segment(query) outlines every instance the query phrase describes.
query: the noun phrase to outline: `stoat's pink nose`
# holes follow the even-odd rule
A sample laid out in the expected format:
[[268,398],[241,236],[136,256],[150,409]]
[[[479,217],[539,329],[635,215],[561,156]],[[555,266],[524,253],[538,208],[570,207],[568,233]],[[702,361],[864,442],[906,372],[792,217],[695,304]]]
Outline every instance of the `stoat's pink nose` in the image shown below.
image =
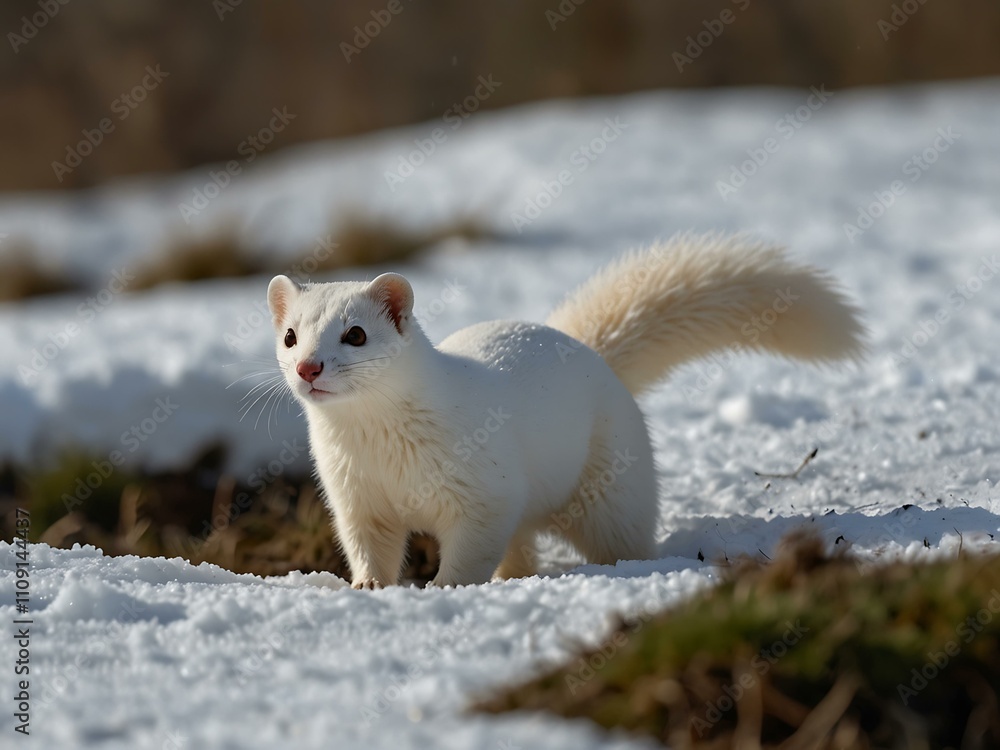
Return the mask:
[[298,364],[296,370],[300,377],[307,382],[311,383],[316,380],[322,372],[324,363],[320,362],[303,361]]

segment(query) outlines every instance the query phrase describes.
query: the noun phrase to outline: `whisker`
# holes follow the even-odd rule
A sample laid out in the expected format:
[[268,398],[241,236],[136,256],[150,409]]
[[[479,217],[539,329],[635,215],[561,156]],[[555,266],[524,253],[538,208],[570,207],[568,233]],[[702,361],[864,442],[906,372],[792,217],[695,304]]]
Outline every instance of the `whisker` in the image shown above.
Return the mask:
[[273,372],[266,372],[256,373],[256,375],[263,377],[268,375],[268,381],[273,380],[280,379],[284,378],[283,374],[272,371]]
[[250,412],[259,401],[270,393],[281,386],[281,382],[276,382],[267,389],[258,395],[256,399],[245,408],[242,412],[240,419],[241,422]]
[[280,406],[283,400],[287,404],[291,394],[291,389],[286,385],[285,389],[281,389],[279,397],[275,402],[272,412],[274,416],[275,429],[277,429],[279,425],[279,412]]
[[271,375],[275,375],[274,371],[258,371],[251,373],[247,374],[235,380],[225,388],[228,389],[239,383],[251,378],[264,376]]
[[248,399],[257,391],[275,383],[284,380],[283,376],[275,376],[263,382],[256,385],[252,388],[241,398],[241,402]]
[[287,399],[291,396],[291,389],[287,385],[279,391],[279,396],[274,405],[272,411],[274,418],[275,429],[279,428],[279,411],[282,400],[287,403]]
[[337,372],[354,372],[358,370],[373,372],[381,372],[384,367],[377,365],[353,365],[351,366],[340,366]]
[[381,356],[346,364],[347,365],[339,365],[342,367],[352,367],[352,366],[366,363],[386,359],[391,359],[390,355]]
[[[260,419],[263,415],[268,405],[275,396],[279,392],[280,384],[277,384],[269,390],[268,395],[255,422],[254,429],[258,429]],[[270,438],[270,429],[268,424],[268,433]]]
[[226,363],[219,366],[225,368],[243,365],[262,365],[269,368],[276,366],[284,368],[288,365],[272,357],[257,357],[250,359],[245,359]]
[[[241,419],[256,403],[264,394],[262,392],[253,402],[249,400],[252,394],[247,394],[241,398],[239,406],[241,413]],[[266,383],[265,386],[273,386],[273,383]]]
[[[276,398],[272,404],[268,412],[266,422],[268,437],[273,439],[271,429],[271,419],[274,414],[275,406],[279,403],[283,393],[281,389],[275,391]],[[277,429],[277,422],[275,426]]]

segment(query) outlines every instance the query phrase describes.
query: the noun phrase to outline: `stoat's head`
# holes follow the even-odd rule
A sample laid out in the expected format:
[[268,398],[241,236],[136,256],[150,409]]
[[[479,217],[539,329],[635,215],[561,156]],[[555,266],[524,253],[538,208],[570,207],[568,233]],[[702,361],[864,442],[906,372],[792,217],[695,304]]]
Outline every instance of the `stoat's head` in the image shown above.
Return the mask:
[[293,394],[306,405],[322,405],[362,397],[385,398],[393,394],[400,395],[408,379],[399,361],[422,335],[413,316],[413,293],[409,282],[399,274],[385,273],[371,282],[338,282],[300,286],[286,276],[276,276],[268,286],[268,303],[275,325],[277,358]]

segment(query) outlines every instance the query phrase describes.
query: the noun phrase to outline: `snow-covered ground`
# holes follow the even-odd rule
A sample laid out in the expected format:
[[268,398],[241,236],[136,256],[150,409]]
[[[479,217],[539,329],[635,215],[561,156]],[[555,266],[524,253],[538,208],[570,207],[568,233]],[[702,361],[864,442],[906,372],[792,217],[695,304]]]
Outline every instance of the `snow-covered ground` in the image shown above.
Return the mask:
[[[645,400],[662,479],[661,560],[560,573],[573,564],[562,550],[550,549],[544,578],[456,590],[353,592],[328,575],[263,580],[176,561],[109,558],[94,550],[31,549],[33,747],[381,747],[532,748],[622,746],[586,726],[535,717],[495,719],[463,714],[472,697],[549,665],[605,633],[614,615],[661,608],[712,580],[715,562],[743,553],[770,552],[781,535],[804,524],[869,556],[904,549],[913,557],[991,546],[1000,526],[1000,351],[996,345],[1000,316],[1000,81],[848,92],[753,90],[647,94],[582,102],[556,102],[475,116],[453,131],[408,175],[386,180],[441,123],[273,153],[227,185],[185,224],[180,204],[193,205],[217,166],[169,178],[135,180],[81,195],[7,196],[0,200],[0,244],[27,236],[45,258],[101,289],[92,303],[68,298],[0,308],[0,460],[31,465],[72,446],[148,468],[178,468],[216,441],[229,446],[229,467],[240,476],[308,471],[304,425],[296,410],[257,408],[241,422],[239,399],[258,380],[239,377],[273,368],[270,325],[262,311],[266,277],[165,287],[143,294],[118,293],[114,274],[127,273],[181,236],[203,236],[235,224],[253,247],[289,258],[336,238],[337,221],[359,213],[400,226],[439,226],[472,214],[494,231],[488,241],[447,243],[402,270],[414,283],[419,317],[434,340],[475,321],[499,317],[541,319],[565,292],[622,249],[681,231],[742,231],[791,247],[795,256],[831,271],[865,310],[872,356],[861,367],[822,371],[775,360],[720,358],[689,367]],[[15,548],[0,545],[0,620],[13,620]],[[753,473],[793,471],[814,447],[820,451],[796,479],[763,478]],[[9,738],[16,721],[7,709],[0,713],[0,731]],[[0,663],[12,665],[17,655],[5,638]],[[341,276],[372,277],[381,268]]]

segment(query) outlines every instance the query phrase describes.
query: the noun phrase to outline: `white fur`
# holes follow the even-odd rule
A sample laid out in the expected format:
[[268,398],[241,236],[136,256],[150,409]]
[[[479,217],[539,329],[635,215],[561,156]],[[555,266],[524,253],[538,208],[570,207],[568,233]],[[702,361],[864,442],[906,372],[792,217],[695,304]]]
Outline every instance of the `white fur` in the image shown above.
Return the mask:
[[[547,326],[509,321],[482,323],[455,333],[435,348],[412,317],[413,293],[403,277],[387,273],[369,284],[344,282],[299,287],[282,275],[272,280],[267,294],[277,333],[277,355],[293,393],[306,407],[313,459],[357,588],[397,583],[409,532],[422,531],[437,536],[442,552],[436,585],[478,584],[491,578],[530,575],[534,570],[534,536],[544,530],[560,532],[593,563],[651,557],[658,514],[654,462],[645,423],[633,396],[684,361],[735,343],[817,361],[859,355],[861,330],[853,310],[817,271],[787,263],[779,250],[749,246],[737,239],[683,237],[642,253],[631,254],[591,280],[553,314]],[[323,362],[323,371],[310,386],[295,370],[304,361]],[[340,339],[354,325],[364,328],[368,342],[354,347]],[[765,329],[751,321],[770,308]],[[283,345],[287,329],[295,330],[295,346]]]

